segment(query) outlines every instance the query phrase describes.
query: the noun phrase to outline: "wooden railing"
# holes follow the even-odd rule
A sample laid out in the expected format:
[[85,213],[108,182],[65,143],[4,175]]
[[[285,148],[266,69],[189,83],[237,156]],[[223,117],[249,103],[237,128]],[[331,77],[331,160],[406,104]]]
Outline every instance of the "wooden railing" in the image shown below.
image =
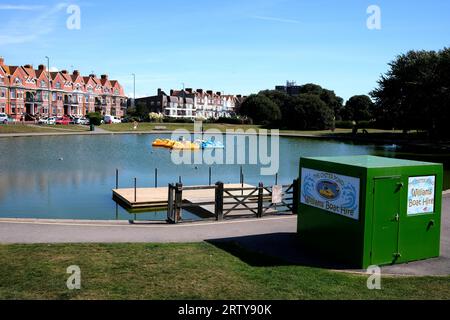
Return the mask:
[[[168,189],[168,200],[167,221],[170,223],[177,223],[182,221],[182,215],[183,209],[196,208],[203,206],[214,206],[214,217],[216,221],[221,221],[229,217],[253,216],[257,218],[261,218],[266,215],[283,214],[296,214],[298,205],[299,193],[299,185],[298,180],[294,180],[292,184],[288,185],[280,185],[282,195],[278,195],[279,202],[273,204],[273,186],[265,186],[262,182],[256,187],[245,187],[242,183],[242,187],[226,187],[221,181],[212,186],[206,186],[184,187],[182,183],[173,184],[169,184]],[[187,202],[183,201],[183,191],[195,191],[198,190],[214,190],[215,194],[214,201],[207,201]]]

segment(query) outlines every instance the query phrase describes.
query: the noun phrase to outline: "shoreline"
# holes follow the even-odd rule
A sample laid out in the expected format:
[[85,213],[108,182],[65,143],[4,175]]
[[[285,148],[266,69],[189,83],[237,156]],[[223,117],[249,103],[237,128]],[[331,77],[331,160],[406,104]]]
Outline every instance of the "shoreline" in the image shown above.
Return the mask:
[[[304,138],[325,140],[346,141],[360,143],[387,144],[409,147],[423,148],[423,149],[439,151],[448,151],[450,154],[450,142],[442,143],[429,142],[421,140],[414,140],[410,141],[404,140],[394,140],[383,137],[365,136],[360,134],[356,136],[337,134],[310,134],[290,132],[284,132],[280,131],[279,136],[281,137]],[[18,133],[0,133],[0,139],[13,138],[49,137],[56,136],[70,136],[85,135],[89,136],[102,135],[147,135],[170,134],[174,131],[166,130],[138,131],[110,131],[100,128],[100,130],[92,132],[90,131],[78,131],[70,132],[66,131],[54,132],[40,132]],[[254,133],[242,133],[236,132],[235,135],[254,135]],[[202,133],[188,130],[192,134],[200,134]]]
[[[204,220],[194,221],[187,221],[183,223],[173,225],[167,224],[165,220],[158,221],[156,220],[149,220],[135,221],[131,223],[127,220],[115,220],[107,219],[103,220],[95,219],[75,219],[69,218],[65,219],[61,218],[28,218],[0,217],[0,223],[21,224],[64,225],[90,226],[94,225],[99,226],[155,226],[164,226],[171,227],[183,225],[186,226],[190,226],[224,224],[231,224],[251,221],[254,222],[266,220],[270,219],[275,220],[279,220],[296,217],[298,216],[294,214],[293,215],[283,216],[267,216],[263,218],[238,218],[221,222]],[[450,189],[442,192],[442,198],[450,198]]]

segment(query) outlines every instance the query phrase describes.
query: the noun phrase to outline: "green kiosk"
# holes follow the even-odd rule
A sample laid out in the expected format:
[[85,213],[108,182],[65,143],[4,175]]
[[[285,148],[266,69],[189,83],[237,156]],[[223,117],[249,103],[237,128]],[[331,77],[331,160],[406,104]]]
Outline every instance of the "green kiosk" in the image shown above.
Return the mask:
[[372,265],[384,265],[425,259],[439,256],[440,250],[441,207],[442,197],[443,168],[441,164],[405,160],[371,156],[345,156],[341,157],[330,157],[300,158],[300,201],[298,207],[298,232],[300,241],[308,248],[358,268],[366,268]]

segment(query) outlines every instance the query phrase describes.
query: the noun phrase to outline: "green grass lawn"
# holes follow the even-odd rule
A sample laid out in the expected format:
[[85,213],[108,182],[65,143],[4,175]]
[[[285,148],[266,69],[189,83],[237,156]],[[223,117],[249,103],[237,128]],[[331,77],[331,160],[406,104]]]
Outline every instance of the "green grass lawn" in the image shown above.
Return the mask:
[[[157,126],[165,129],[163,130],[155,130],[157,131],[172,131],[178,129],[185,129],[189,131],[194,131],[194,123],[139,123],[138,126],[137,131],[141,131],[146,132],[154,131]],[[261,127],[257,125],[240,125],[218,124],[203,124],[204,130],[212,128],[224,131],[227,129],[244,129],[244,130],[252,128],[256,129]],[[118,124],[102,125],[101,128],[108,131],[114,132],[118,132],[133,131],[133,123],[122,123]]]
[[[185,129],[189,131],[194,131],[194,123],[139,123],[138,126],[137,131],[143,132],[162,131],[172,131],[178,129]],[[280,130],[280,133],[288,134],[309,135],[321,136],[334,135],[352,135],[352,129],[339,129],[339,128],[334,131],[328,130]],[[228,129],[236,130],[239,129],[245,130],[252,129],[261,129],[263,126],[255,125],[242,125],[228,124],[206,123],[203,126],[204,130],[213,129],[217,129],[224,132]],[[108,131],[115,132],[120,132],[133,131],[133,123],[123,123],[119,124],[102,125],[101,128]],[[375,129],[368,129],[368,134],[400,134],[400,131],[391,131]],[[157,127],[164,128],[164,130],[156,130]],[[358,134],[363,135],[361,129]]]
[[87,131],[90,129],[86,126],[71,125],[63,126],[53,126],[41,125],[43,126],[31,125],[16,124],[12,125],[0,125],[0,134],[5,133],[3,134],[10,133],[47,133],[51,132],[52,133],[57,132],[55,133],[62,132],[78,132]]
[[[288,265],[264,256],[248,252],[234,244],[225,245],[226,251],[207,243],[196,244],[120,244],[102,245],[98,244],[84,245],[0,245],[0,299],[259,299],[450,299],[450,277],[387,277],[382,279],[382,290],[368,290],[366,286],[367,276],[335,272],[307,267]],[[81,290],[69,291],[66,286],[67,277],[66,268],[71,265],[78,265],[81,269]],[[237,256],[246,256],[245,263]]]

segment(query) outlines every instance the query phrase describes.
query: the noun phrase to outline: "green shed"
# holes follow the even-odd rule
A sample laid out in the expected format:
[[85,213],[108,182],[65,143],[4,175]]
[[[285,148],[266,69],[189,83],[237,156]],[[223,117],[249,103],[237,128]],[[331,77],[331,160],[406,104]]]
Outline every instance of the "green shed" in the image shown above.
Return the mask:
[[328,157],[300,158],[300,199],[298,207],[298,231],[300,242],[315,251],[358,268],[366,268],[371,265],[384,265],[438,257],[440,252],[440,238],[443,166],[439,164],[371,156],[345,156],[341,157]]

